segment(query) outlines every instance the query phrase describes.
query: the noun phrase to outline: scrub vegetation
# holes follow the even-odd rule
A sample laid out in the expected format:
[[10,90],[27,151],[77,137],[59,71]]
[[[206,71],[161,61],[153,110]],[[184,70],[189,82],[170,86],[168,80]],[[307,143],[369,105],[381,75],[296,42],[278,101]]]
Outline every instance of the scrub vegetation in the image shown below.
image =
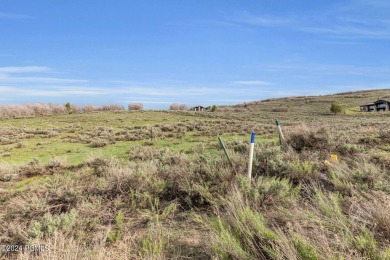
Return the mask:
[[[47,245],[49,251],[1,253],[3,258],[32,259],[390,259],[390,112],[358,112],[358,105],[376,100],[390,95],[388,90],[345,93],[325,96],[274,99],[227,107],[220,106],[212,112],[196,112],[181,110],[177,104],[168,111],[118,110],[93,113],[36,116],[32,118],[1,119],[0,124],[0,245]],[[251,183],[246,177],[249,149],[249,138],[252,131],[257,132],[253,165],[253,177]],[[280,120],[289,147],[287,151],[280,146],[274,119]],[[232,161],[232,166],[218,144],[218,135],[224,140]],[[332,102],[339,104],[343,112],[334,114],[330,110]]]
[[[64,105],[58,105],[38,103],[21,105],[0,105],[0,118],[23,118],[39,116],[71,114],[78,113],[88,113],[102,111],[124,111],[124,106],[115,104],[99,106],[87,105],[80,107],[71,104],[68,102]],[[129,107],[130,110],[130,104]]]

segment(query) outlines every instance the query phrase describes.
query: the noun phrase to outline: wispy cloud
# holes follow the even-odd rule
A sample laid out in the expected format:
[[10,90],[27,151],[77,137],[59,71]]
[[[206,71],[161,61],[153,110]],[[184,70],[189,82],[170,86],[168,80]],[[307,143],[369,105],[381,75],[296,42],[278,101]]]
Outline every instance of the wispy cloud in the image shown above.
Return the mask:
[[228,98],[224,99],[211,99],[207,101],[213,102],[217,102],[220,103],[218,102],[227,103],[232,103],[232,102],[236,104],[243,103],[243,102],[247,102],[251,101],[251,100],[247,98],[243,99],[231,99]]
[[110,89],[111,93],[127,93],[136,95],[149,96],[199,96],[212,94],[216,93],[215,89],[206,87],[184,87],[180,88],[176,87],[146,87],[130,86],[128,87],[118,88],[114,89]]
[[163,102],[174,103],[166,99],[169,98],[176,100],[181,99],[209,99],[210,96],[217,97],[223,97],[227,95],[234,95],[238,98],[247,93],[256,94],[271,90],[258,89],[253,86],[249,86],[237,89],[238,88],[220,87],[184,87],[180,89],[179,88],[155,87],[138,87],[134,86],[119,88],[95,87],[67,85],[39,87],[30,88],[28,87],[16,87],[3,84],[4,85],[0,85],[0,94],[4,96],[30,96],[51,97],[82,96],[100,96],[121,97],[128,95],[132,96],[135,101],[134,96],[139,96],[141,100],[152,102],[150,103]]
[[23,73],[27,73],[44,72],[48,72],[52,70],[48,67],[40,66],[8,66],[6,67],[0,67],[0,74],[4,74]]
[[124,85],[143,85],[147,84],[152,85],[152,84],[157,85],[179,85],[184,83],[183,81],[172,79],[167,79],[161,80],[155,80],[146,82],[144,81],[138,81],[120,80],[114,80],[106,81],[110,83],[115,83],[123,86]]
[[0,86],[0,93],[5,94],[17,95],[26,96],[61,96],[84,95],[92,96],[101,95],[122,95],[127,94],[145,96],[158,96],[167,97],[190,96],[200,96],[207,95],[211,93],[215,93],[215,90],[205,88],[201,89],[187,89],[183,91],[173,89],[159,88],[134,87],[118,88],[114,89],[112,88],[98,87],[76,86],[61,86],[39,87],[34,87],[33,89],[25,87]]
[[261,15],[255,15],[248,13],[241,13],[232,17],[231,19],[233,22],[251,25],[258,26],[273,26],[271,27],[278,26],[282,26],[287,24],[291,22],[292,21],[288,18],[276,17]]
[[289,71],[300,72],[298,71],[307,72],[304,74],[309,76],[316,75],[356,75],[370,77],[387,77],[390,73],[390,67],[376,66],[359,66],[355,65],[335,64],[327,64],[292,62],[287,62],[285,63],[273,64],[269,64],[262,66],[262,69],[269,72],[276,72]]
[[62,78],[42,77],[15,77],[1,76],[0,74],[0,83],[83,83],[88,82],[87,80],[71,79]]
[[386,40],[390,39],[390,23],[388,17],[390,10],[390,2],[377,0],[374,1],[352,0],[341,4],[329,5],[328,9],[303,13],[292,13],[277,15],[271,15],[259,13],[256,14],[248,12],[243,12],[230,15],[220,20],[226,25],[238,25],[250,27],[277,28],[294,31],[316,34],[331,38],[350,39],[369,39]]
[[102,95],[107,95],[107,91],[101,89],[72,86],[60,87],[46,88],[36,88],[32,89],[8,86],[0,86],[0,93],[3,95],[18,96],[51,97],[57,97],[79,95],[85,96]]
[[243,80],[239,81],[233,81],[233,84],[242,85],[256,86],[261,85],[271,85],[272,83],[270,82],[258,80]]
[[306,27],[304,26],[300,28],[301,31],[320,34],[325,34],[332,37],[336,38],[353,39],[390,39],[390,28],[383,27],[381,28],[377,26],[370,26],[370,27],[362,25],[358,26],[358,25],[347,23],[338,25],[334,26],[335,25],[330,25],[326,27],[322,26],[317,27],[315,26],[310,26]]
[[[157,97],[165,99],[170,97],[177,99],[180,97],[187,97],[187,98],[215,96],[221,95],[221,93],[234,93],[239,94],[243,91],[235,88],[226,89],[210,86],[193,86],[173,80],[165,80],[158,83],[143,82],[138,85],[129,81],[115,81],[119,84],[116,87],[94,86],[94,83],[83,79],[73,79],[57,77],[52,77],[51,74],[59,74],[49,67],[43,66],[9,66],[5,67],[0,67],[0,92],[3,96],[48,97],[87,96],[103,96],[118,97],[127,95],[143,97],[143,101],[147,97]],[[257,84],[265,82],[241,82],[241,84]],[[152,100],[153,102],[160,101],[168,102],[170,100]]]
[[30,19],[34,17],[28,15],[15,13],[4,12],[0,12],[0,19]]
[[[44,84],[49,83],[80,83],[87,82],[87,80],[72,79],[62,78],[48,77],[42,76],[42,73],[54,72],[51,68],[43,66],[9,66],[5,67],[0,67],[0,84],[19,83],[40,83]],[[22,76],[15,76],[15,74],[39,74],[39,76],[28,77]]]
[[339,84],[329,85],[324,87],[327,91],[327,93],[331,92],[334,93],[338,93],[348,91],[368,90],[381,89],[389,89],[390,91],[390,83],[385,83],[387,82],[382,83],[368,84],[361,84],[360,82],[356,82],[358,83],[345,85],[346,84]]

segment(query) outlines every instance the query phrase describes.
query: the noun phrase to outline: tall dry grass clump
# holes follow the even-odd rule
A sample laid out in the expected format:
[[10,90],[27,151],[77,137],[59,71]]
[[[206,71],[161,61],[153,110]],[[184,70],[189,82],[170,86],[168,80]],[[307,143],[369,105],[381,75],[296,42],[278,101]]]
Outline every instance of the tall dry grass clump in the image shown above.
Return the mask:
[[329,131],[325,128],[320,128],[314,130],[304,125],[294,127],[286,132],[286,140],[289,145],[297,152],[301,152],[305,150],[311,150],[324,151],[330,149],[330,135]]

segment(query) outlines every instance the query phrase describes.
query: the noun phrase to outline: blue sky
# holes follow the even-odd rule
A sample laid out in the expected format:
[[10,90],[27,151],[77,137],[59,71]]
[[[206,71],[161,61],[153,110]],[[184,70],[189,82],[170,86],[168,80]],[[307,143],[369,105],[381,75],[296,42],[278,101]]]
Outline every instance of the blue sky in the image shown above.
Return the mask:
[[148,109],[163,109],[174,103],[211,105],[234,104],[274,97],[327,94],[354,90],[390,88],[390,0],[311,1],[305,0],[276,1],[272,0],[151,0],[145,1],[103,0],[63,1],[41,0],[0,0],[0,102],[4,104],[19,104],[37,102],[88,104],[100,104],[116,103],[125,105],[129,103],[140,102]]

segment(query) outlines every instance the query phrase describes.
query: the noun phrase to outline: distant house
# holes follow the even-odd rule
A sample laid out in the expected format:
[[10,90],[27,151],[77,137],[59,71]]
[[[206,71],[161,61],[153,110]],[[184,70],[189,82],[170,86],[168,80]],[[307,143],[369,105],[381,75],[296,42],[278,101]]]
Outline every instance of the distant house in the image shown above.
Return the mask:
[[370,104],[365,104],[360,106],[360,111],[362,112],[366,112],[375,111],[376,109],[375,104],[373,103],[368,103]]
[[363,112],[380,111],[389,111],[390,109],[390,100],[378,99],[380,100],[375,101],[375,102],[363,105],[360,106],[360,111]]
[[198,105],[198,106],[193,107],[193,111],[198,112],[203,111],[206,109],[202,106]]
[[389,111],[390,106],[390,102],[389,100],[385,100],[381,99],[375,102],[374,103],[376,107],[376,110],[379,111]]

